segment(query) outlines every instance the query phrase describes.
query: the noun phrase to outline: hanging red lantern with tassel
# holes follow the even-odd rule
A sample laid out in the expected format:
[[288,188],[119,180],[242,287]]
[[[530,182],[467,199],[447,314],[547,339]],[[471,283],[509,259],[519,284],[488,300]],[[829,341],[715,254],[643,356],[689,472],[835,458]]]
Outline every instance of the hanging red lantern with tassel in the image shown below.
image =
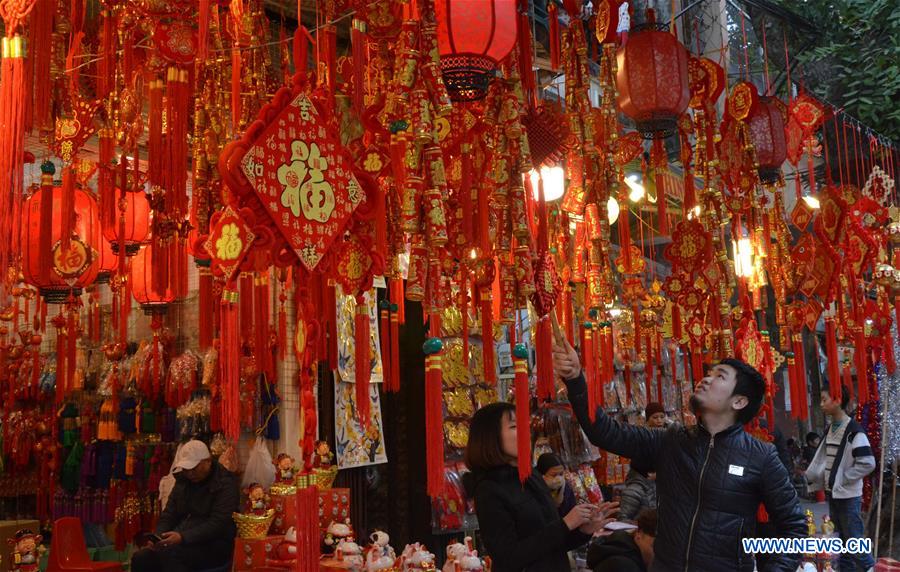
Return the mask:
[[514,46],[517,38],[517,25],[516,0],[494,0],[482,3],[469,0],[436,0],[434,5],[437,24],[437,32],[440,57],[440,65],[446,87],[452,100],[457,102],[478,100],[485,97],[491,80],[500,61],[508,55]]
[[101,221],[103,238],[110,243],[113,252],[118,254],[120,242],[124,242],[127,256],[134,256],[149,237],[152,219],[150,205],[145,193],[141,190],[129,190],[124,193],[124,198],[121,198],[121,191],[116,189],[117,204],[116,208],[104,208],[101,214]]
[[177,294],[173,286],[169,285],[164,288],[155,288],[152,279],[154,261],[153,248],[146,247],[139,250],[133,259],[131,267],[132,293],[135,300],[139,303],[146,314],[164,313],[169,305],[177,300]]
[[71,295],[78,296],[83,288],[93,283],[98,275],[100,264],[100,229],[96,202],[92,195],[80,189],[74,191],[74,225],[67,250],[62,249],[63,205],[63,187],[53,185],[54,165],[46,161],[41,167],[42,174],[40,187],[26,199],[21,225],[22,269],[24,281],[36,287],[48,303],[64,303]]
[[627,42],[618,52],[618,68],[616,79],[618,91],[617,102],[620,109],[636,122],[638,130],[647,139],[665,138],[676,132],[678,117],[687,109],[690,99],[687,50],[668,30],[668,25],[656,23],[654,10],[647,10],[647,23],[632,28]]
[[781,107],[775,98],[761,97],[758,103],[751,111],[747,121],[750,139],[754,147],[760,180],[765,183],[773,183],[781,177],[781,167],[787,157],[787,146],[785,134],[784,117]]

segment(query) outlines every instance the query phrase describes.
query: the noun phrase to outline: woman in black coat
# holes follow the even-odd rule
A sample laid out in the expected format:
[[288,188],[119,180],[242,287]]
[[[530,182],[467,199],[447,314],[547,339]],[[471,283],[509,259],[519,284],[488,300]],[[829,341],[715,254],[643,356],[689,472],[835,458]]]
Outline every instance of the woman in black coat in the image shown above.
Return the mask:
[[570,570],[567,552],[587,542],[593,533],[601,530],[611,519],[606,518],[614,505],[606,504],[599,507],[585,504],[577,505],[564,517],[560,517],[548,488],[541,477],[533,474],[522,484],[518,478],[515,406],[503,402],[489,405],[477,411],[471,422],[465,460],[470,471],[465,478],[467,492],[474,500],[482,539],[495,572],[565,572]]

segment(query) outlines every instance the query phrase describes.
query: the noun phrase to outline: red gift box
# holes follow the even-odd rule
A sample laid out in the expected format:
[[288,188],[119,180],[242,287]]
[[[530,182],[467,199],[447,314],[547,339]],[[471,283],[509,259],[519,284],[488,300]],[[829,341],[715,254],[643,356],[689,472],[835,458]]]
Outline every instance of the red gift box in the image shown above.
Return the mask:
[[283,536],[279,535],[274,535],[261,539],[243,539],[239,538],[235,541],[234,564],[234,570],[237,572],[243,572],[258,571],[266,566],[266,559],[271,556],[276,548],[283,541]]
[[342,523],[350,518],[350,488],[332,488],[334,489],[324,490],[319,492],[319,516],[320,528],[324,532],[332,522],[338,522]]
[[284,535],[289,528],[296,526],[297,521],[296,508],[296,494],[281,495],[275,494],[271,494],[271,500],[272,506],[275,510],[275,516],[270,529],[271,534]]

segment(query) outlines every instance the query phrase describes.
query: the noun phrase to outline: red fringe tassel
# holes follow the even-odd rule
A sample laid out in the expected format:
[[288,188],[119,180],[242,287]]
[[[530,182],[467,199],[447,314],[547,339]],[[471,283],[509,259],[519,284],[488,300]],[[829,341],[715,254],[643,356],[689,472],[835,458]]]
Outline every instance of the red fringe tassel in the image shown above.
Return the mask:
[[[445,491],[444,456],[443,411],[441,349],[434,352],[426,356],[425,365],[426,373],[425,384],[426,462],[427,493],[433,500]],[[435,338],[440,331],[439,323],[441,318],[437,315],[431,315],[431,336]],[[430,340],[426,344],[426,352],[436,349],[429,346]]]
[[[483,356],[484,378],[485,382],[492,385],[497,382],[495,359],[493,329],[493,308],[490,291],[489,289],[485,289],[481,294],[481,309],[482,331]],[[549,345],[546,346],[549,350]]]
[[549,316],[545,316],[539,320],[537,328],[536,347],[536,352],[538,357],[537,364],[537,395],[539,399],[552,400],[555,395],[555,375],[553,369],[552,363],[549,358],[552,354],[552,325]]
[[832,399],[840,401],[841,397],[839,361],[837,348],[836,331],[835,323],[833,318],[826,318],[825,323],[826,348],[828,364],[828,372],[829,388]]
[[221,400],[221,414],[223,430],[227,439],[237,442],[240,434],[240,338],[238,322],[237,291],[225,291],[221,305],[220,353],[219,358],[219,380]]
[[531,453],[530,410],[530,398],[527,360],[521,357],[515,357],[515,376],[514,380],[515,386],[516,418],[521,427],[517,432],[517,462],[520,481],[524,483],[532,473]]
[[297,552],[295,572],[319,572],[320,549],[319,496],[318,488],[314,486],[298,488],[296,495],[296,514],[297,518],[296,533],[296,546]]

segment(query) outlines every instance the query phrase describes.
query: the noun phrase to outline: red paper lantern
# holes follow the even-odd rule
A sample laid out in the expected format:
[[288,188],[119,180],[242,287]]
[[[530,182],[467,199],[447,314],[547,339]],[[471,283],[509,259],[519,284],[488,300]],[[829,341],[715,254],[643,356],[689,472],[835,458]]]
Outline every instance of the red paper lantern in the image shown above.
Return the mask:
[[100,240],[99,243],[98,275],[96,279],[96,283],[104,284],[109,282],[110,276],[118,269],[118,256],[113,252],[111,244],[105,240]]
[[[127,256],[134,256],[149,237],[152,219],[150,205],[145,193],[141,191],[129,191],[125,193],[124,204],[125,208],[124,213],[125,220],[124,239]],[[120,222],[122,201],[119,189],[116,189],[117,207],[105,209],[101,214],[103,238],[110,243],[113,253],[118,254],[120,235]]]
[[787,148],[784,118],[782,108],[774,98],[763,97],[757,106],[753,108],[747,120],[750,138],[755,150],[759,176],[763,182],[775,182],[780,177],[781,167],[787,157]]
[[[48,161],[42,165],[41,186],[26,200],[22,222],[22,269],[25,282],[37,287],[48,303],[61,303],[66,301],[70,295],[79,296],[82,289],[95,281],[100,267],[98,250],[101,242],[97,202],[91,194],[81,189],[74,189],[75,222],[68,252],[63,252],[61,247],[63,187],[53,185],[54,165]],[[53,201],[48,225],[42,221],[42,206],[45,200]],[[47,253],[43,251],[42,245],[47,247]]]
[[165,312],[168,305],[176,301],[177,297],[173,282],[169,282],[165,290],[159,290],[153,287],[153,268],[154,262],[153,249],[150,245],[140,249],[138,253],[132,258],[131,275],[133,297],[139,303],[146,314],[157,314]]
[[638,131],[646,138],[664,138],[676,132],[678,117],[687,109],[690,99],[687,50],[668,30],[668,25],[656,23],[653,11],[648,9],[648,22],[632,29],[627,42],[617,53],[618,68],[616,80],[618,91],[617,105],[628,116],[636,122]]
[[441,69],[448,92],[454,102],[479,100],[486,95],[489,84],[499,62],[507,56],[515,45],[517,34],[516,0],[436,0],[435,4]]

